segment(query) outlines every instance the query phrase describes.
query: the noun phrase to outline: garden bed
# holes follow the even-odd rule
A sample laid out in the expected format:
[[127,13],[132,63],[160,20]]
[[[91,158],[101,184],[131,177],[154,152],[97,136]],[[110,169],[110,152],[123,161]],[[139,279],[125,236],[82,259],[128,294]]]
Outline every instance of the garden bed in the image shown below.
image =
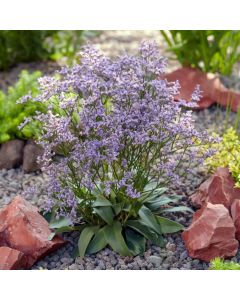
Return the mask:
[[[42,259],[33,265],[32,269],[49,269],[92,270],[98,269],[102,270],[106,269],[121,270],[137,270],[141,269],[148,270],[154,269],[165,270],[175,270],[209,269],[209,263],[204,262],[190,257],[186,249],[180,233],[169,234],[164,236],[166,247],[161,248],[148,242],[146,249],[143,255],[139,255],[132,257],[123,257],[112,250],[108,247],[94,255],[87,255],[83,258],[79,257],[75,258],[75,251],[77,247],[79,238],[79,232],[63,234],[64,239],[69,242],[60,249]],[[43,202],[47,197],[47,192],[45,186],[48,180],[47,175],[39,171],[29,174],[25,174],[21,166],[20,168],[7,170],[4,169],[0,170],[0,208],[8,204],[12,198],[18,194],[22,195],[33,204],[40,208]],[[196,128],[201,132],[207,129],[210,132],[215,132],[222,133],[231,124],[235,121],[236,113],[228,112],[224,109],[216,105],[200,111],[195,111],[193,114],[195,120]],[[92,39],[93,44],[100,48],[109,56],[117,56],[124,48],[134,53],[138,43],[143,37],[142,33],[136,34],[135,38],[124,37],[122,33],[118,35],[110,31]],[[184,205],[195,210],[190,201],[189,197],[209,175],[201,165],[192,170],[192,173],[187,174],[181,186],[177,188],[173,185],[169,187],[168,193],[175,193],[182,196],[179,204]],[[21,65],[16,68],[12,69],[9,74],[5,72],[0,74],[0,88],[6,90],[7,86],[15,83],[18,73],[22,66]],[[184,212],[177,212],[166,215],[172,220],[178,222],[187,228],[191,224],[192,218],[192,213],[188,211]],[[51,74],[60,67],[56,63],[42,64],[36,64],[25,64],[24,68],[31,70],[39,69],[45,74]],[[223,80],[229,88],[239,91],[239,83],[235,77],[231,78],[224,77]],[[25,193],[31,187],[35,187],[35,194],[30,196]],[[240,262],[240,249],[237,254],[231,261],[236,262]],[[168,71],[178,67],[178,63],[172,62]],[[145,32],[147,39],[152,38],[156,33]],[[164,47],[162,50],[164,55]]]

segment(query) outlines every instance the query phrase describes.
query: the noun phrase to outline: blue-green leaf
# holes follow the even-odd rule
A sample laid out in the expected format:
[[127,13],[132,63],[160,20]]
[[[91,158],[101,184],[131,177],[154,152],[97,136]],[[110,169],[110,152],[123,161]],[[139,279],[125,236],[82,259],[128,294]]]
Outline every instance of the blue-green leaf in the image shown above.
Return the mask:
[[105,226],[104,235],[107,242],[111,247],[113,250],[117,252],[121,255],[127,256],[131,256],[132,254],[128,248],[124,239],[122,235],[122,227],[119,221],[114,221],[112,225],[110,227],[109,225]]
[[157,216],[156,215],[157,220],[161,227],[161,230],[163,234],[174,233],[179,231],[184,230],[184,226],[179,223],[168,219],[163,217]]
[[97,252],[101,250],[106,247],[107,243],[104,233],[105,227],[103,227],[96,233],[94,237],[89,244],[86,251],[87,254],[92,254]]
[[128,226],[125,230],[125,234],[126,240],[127,245],[131,252],[135,255],[143,254],[145,250],[146,241],[145,237],[129,227]]
[[84,257],[86,250],[92,238],[97,231],[98,231],[99,227],[100,226],[88,226],[90,227],[85,227],[82,231],[80,235],[80,237],[78,243],[79,255],[80,257]]
[[161,235],[159,235],[146,225],[143,221],[139,220],[128,220],[126,223],[126,225],[135,230],[141,234],[147,239],[159,246],[163,246],[164,243],[162,238]]
[[112,206],[112,204],[109,200],[105,199],[95,199],[97,200],[93,200],[92,207],[99,207]]
[[149,227],[153,229],[156,233],[161,234],[161,229],[156,219],[156,217],[146,206],[142,206],[138,213],[142,221]]
[[98,207],[94,208],[94,212],[100,216],[108,225],[111,225],[113,221],[114,216],[112,208],[108,206],[104,207]]
[[176,207],[168,208],[162,210],[162,212],[183,212],[187,211],[192,213],[194,212],[191,208],[184,206],[180,206]]
[[49,228],[54,229],[64,227],[71,225],[71,223],[70,219],[63,217],[61,217],[57,220],[55,219],[50,222],[49,227]]

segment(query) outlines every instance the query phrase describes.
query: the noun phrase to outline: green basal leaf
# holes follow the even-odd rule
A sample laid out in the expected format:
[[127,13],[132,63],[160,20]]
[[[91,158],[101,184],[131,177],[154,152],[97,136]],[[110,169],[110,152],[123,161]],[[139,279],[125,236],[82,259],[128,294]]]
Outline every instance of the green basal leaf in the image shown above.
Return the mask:
[[174,233],[179,231],[184,230],[184,226],[179,223],[176,222],[163,217],[157,216],[156,215],[157,220],[161,227],[161,230],[163,234]]
[[113,204],[113,209],[116,216],[120,213],[122,208],[120,204],[115,204],[114,206]]
[[114,215],[113,211],[111,207],[105,206],[107,207],[98,207],[94,208],[94,212],[100,216],[108,225],[111,225],[113,221]]
[[65,227],[56,228],[53,233],[52,232],[48,238],[49,240],[53,240],[51,239],[57,234],[66,233],[64,232],[69,232],[73,231],[80,230],[80,226],[78,227],[79,226],[72,227],[74,226],[63,226]]
[[101,250],[107,246],[107,242],[105,238],[104,231],[106,227],[105,225],[104,227],[97,231],[94,237],[90,242],[87,248],[86,253],[90,255],[91,254],[93,254]]
[[92,206],[93,207],[101,207],[108,206],[112,206],[112,204],[109,200],[102,198],[103,199],[98,199],[93,201]]
[[144,191],[147,192],[152,190],[156,188],[158,184],[157,182],[151,182],[149,183],[144,187]]
[[125,241],[122,235],[122,227],[120,223],[121,222],[116,221],[115,220],[111,226],[109,225],[105,226],[104,235],[107,242],[111,247],[114,251],[118,252],[120,255],[127,256],[132,256],[132,254],[130,250],[129,250]]
[[161,212],[183,212],[187,211],[192,213],[194,212],[191,208],[184,206],[180,206],[176,207],[168,208],[161,210]]
[[159,197],[152,197],[144,202],[147,207],[152,211],[157,211],[162,205],[166,205],[166,204],[178,202],[182,197],[180,196],[175,195],[173,196],[167,196],[163,195]]
[[72,223],[71,222],[68,218],[63,217],[61,217],[58,219],[59,220],[53,219],[50,221],[49,228],[54,229],[56,229],[68,226]]
[[144,236],[135,231],[128,227],[125,230],[125,235],[126,243],[131,252],[135,255],[143,254],[145,250],[146,240]]
[[80,237],[78,243],[79,255],[80,257],[84,257],[86,250],[92,238],[99,228],[99,226],[88,226],[90,227],[85,227],[82,231],[80,235]]
[[147,207],[143,205],[140,209],[138,213],[141,219],[146,225],[154,230],[157,234],[161,234],[161,229],[157,221],[155,216]]
[[164,245],[163,238],[146,225],[143,221],[139,220],[129,220],[124,224],[127,226],[135,230],[141,234],[147,239],[159,246],[163,246]]

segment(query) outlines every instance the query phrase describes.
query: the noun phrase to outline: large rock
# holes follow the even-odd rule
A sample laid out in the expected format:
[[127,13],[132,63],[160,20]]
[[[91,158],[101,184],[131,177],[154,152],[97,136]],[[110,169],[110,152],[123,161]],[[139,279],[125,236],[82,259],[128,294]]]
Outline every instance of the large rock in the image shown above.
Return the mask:
[[38,212],[37,208],[19,196],[14,198],[11,203],[0,211],[0,246],[6,246],[20,251],[23,253],[26,260],[25,268],[31,267],[36,261],[50,252],[55,250],[65,244],[64,240],[57,236],[51,241],[47,239],[51,233],[47,222]]
[[236,199],[233,203],[231,207],[231,213],[232,217],[236,230],[236,239],[240,240],[240,199]]
[[202,98],[199,103],[199,108],[206,108],[214,104],[214,103],[218,103],[224,106],[230,106],[233,111],[237,112],[238,108],[240,104],[240,93],[237,93],[228,89],[224,86],[216,75],[209,73],[205,73],[196,68],[186,67],[178,69],[173,72],[166,75],[166,79],[169,81],[174,81],[178,80],[181,86],[179,98],[189,100],[191,99],[191,95],[197,84],[199,84],[202,91],[203,91]]
[[207,262],[216,257],[226,258],[235,256],[238,250],[238,242],[235,238],[235,228],[232,220],[227,209],[221,204],[216,204],[206,203],[203,207],[194,214],[192,223],[189,228],[182,233],[182,237],[184,241],[189,254],[193,258],[201,259]]
[[43,154],[43,149],[33,141],[31,140],[29,140],[25,146],[24,148],[23,155],[23,170],[28,173],[30,172],[34,172],[35,171],[40,170],[41,166],[37,163],[37,158]]
[[0,270],[15,270],[20,269],[25,265],[25,261],[24,254],[21,252],[17,250],[7,247],[0,247]]
[[15,168],[21,165],[22,163],[23,155],[24,141],[20,140],[12,140],[3,144],[2,145],[0,149],[0,169],[4,168],[7,169]]
[[226,168],[218,168],[216,172],[209,179],[202,183],[196,192],[190,198],[194,206],[200,207],[207,202],[214,204],[223,204],[226,208],[230,209],[231,205],[235,199],[240,199],[240,188],[235,188],[235,183],[228,169]]

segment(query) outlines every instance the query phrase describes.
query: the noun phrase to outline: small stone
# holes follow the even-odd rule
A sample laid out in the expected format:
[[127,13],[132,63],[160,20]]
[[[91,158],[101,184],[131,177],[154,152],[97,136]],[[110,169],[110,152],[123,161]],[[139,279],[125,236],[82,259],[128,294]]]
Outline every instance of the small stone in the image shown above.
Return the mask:
[[26,172],[34,172],[38,170],[40,170],[40,166],[37,162],[37,158],[43,154],[43,149],[34,142],[35,141],[29,140],[25,146],[23,152],[23,170]]
[[185,251],[180,254],[180,259],[181,261],[186,259],[188,256],[188,255],[187,251]]
[[165,264],[162,264],[161,268],[162,266],[162,270],[166,270],[169,269],[170,265],[167,263],[163,263]]
[[121,265],[120,268],[122,270],[127,270],[127,266],[125,265]]
[[20,140],[12,140],[5,143],[4,142],[0,148],[0,169],[10,169],[15,168],[21,165],[23,157],[23,155],[24,141]]
[[94,270],[94,265],[90,263],[86,265],[86,270]]
[[168,242],[166,246],[166,249],[171,251],[174,252],[176,251],[176,245],[172,243],[170,243]]
[[98,267],[102,270],[105,270],[106,268],[105,264],[101,261],[98,263]]
[[147,262],[151,263],[155,268],[156,266],[156,268],[160,266],[163,260],[162,257],[155,256],[151,256],[147,258]]
[[79,269],[79,265],[75,264],[73,264],[69,266],[68,269],[71,270],[78,270]]

